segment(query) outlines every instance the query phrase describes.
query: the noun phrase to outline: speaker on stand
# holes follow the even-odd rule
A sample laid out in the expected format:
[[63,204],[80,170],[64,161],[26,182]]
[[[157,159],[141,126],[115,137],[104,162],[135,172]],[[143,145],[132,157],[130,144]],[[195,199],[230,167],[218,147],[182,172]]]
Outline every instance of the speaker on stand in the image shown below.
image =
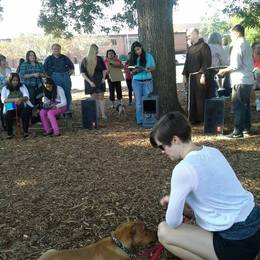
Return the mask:
[[207,99],[205,102],[205,106],[204,125],[204,133],[207,134],[223,134],[224,126],[224,97],[220,97],[222,98],[215,98]]
[[81,101],[82,120],[82,124],[83,128],[88,129],[96,129],[98,126],[97,109],[96,104],[96,100],[92,99],[86,99]]
[[145,128],[152,128],[154,124],[158,121],[159,117],[159,96],[156,96],[152,95],[150,96],[144,97],[142,98],[143,116],[143,121],[142,126]]

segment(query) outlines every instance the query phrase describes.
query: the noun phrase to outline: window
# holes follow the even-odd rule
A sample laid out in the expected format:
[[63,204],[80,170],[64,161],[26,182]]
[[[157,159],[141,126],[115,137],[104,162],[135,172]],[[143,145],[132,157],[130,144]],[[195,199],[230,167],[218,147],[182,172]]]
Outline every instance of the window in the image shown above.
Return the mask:
[[117,40],[115,39],[111,39],[111,42],[113,46],[116,46],[117,44]]

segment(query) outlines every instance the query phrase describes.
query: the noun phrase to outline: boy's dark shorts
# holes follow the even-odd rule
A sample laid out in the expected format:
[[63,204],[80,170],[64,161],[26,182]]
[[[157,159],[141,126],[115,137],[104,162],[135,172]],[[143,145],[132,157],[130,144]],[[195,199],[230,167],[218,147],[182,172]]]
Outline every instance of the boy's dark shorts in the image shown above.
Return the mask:
[[219,260],[254,260],[260,250],[260,230],[258,230],[254,235],[248,238],[241,240],[231,240],[222,238],[217,232],[214,232],[213,237],[213,243],[215,251],[216,254]]

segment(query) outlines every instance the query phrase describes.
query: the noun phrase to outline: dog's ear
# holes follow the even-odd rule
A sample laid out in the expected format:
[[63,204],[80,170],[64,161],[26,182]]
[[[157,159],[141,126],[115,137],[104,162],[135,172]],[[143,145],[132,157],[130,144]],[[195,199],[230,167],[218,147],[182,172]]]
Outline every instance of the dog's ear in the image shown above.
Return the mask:
[[136,223],[134,223],[131,228],[130,231],[130,236],[133,237],[134,237],[137,231]]
[[131,237],[134,237],[135,235],[138,231],[138,230],[143,231],[144,229],[144,223],[142,222],[134,222],[132,226],[130,231]]

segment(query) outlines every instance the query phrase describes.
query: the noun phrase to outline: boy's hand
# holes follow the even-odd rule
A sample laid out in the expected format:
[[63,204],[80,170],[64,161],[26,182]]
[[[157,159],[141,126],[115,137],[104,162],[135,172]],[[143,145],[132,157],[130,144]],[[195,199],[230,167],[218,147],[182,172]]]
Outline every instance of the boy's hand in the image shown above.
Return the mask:
[[190,219],[193,217],[193,212],[191,208],[190,208],[186,203],[183,211],[183,215],[186,217]]
[[164,196],[160,201],[160,204],[164,207],[166,208],[168,206],[169,200],[169,196],[168,195]]

